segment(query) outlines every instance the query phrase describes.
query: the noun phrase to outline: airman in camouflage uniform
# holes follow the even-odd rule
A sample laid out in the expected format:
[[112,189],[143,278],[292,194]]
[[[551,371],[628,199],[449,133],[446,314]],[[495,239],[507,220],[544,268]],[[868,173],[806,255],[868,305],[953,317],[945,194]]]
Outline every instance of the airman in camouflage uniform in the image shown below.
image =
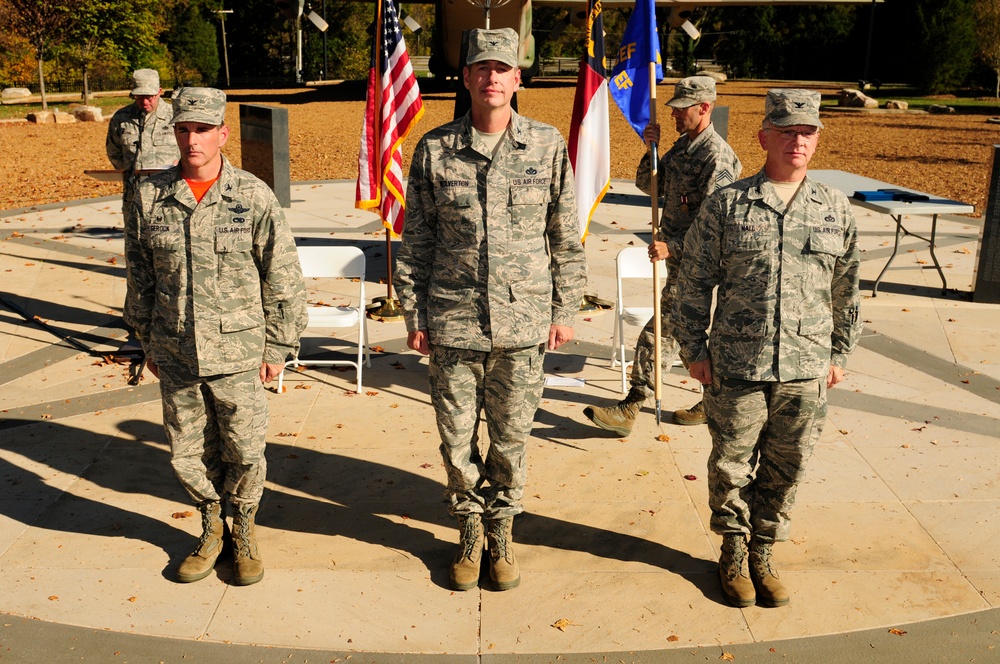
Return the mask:
[[134,222],[128,217],[134,209],[132,203],[140,181],[139,172],[145,169],[162,169],[177,163],[179,152],[173,130],[172,109],[170,103],[161,103],[162,92],[158,71],[151,69],[140,69],[133,73],[133,86],[131,94],[135,102],[116,111],[109,123],[106,140],[106,153],[114,168],[123,170],[123,213],[126,225]]
[[[738,179],[742,170],[741,162],[728,144],[715,130],[711,122],[711,113],[716,97],[715,81],[711,77],[696,76],[683,79],[676,84],[674,96],[667,102],[681,136],[659,160],[658,173],[659,194],[663,205],[657,236],[649,248],[650,261],[666,259],[667,269],[666,282],[661,292],[661,364],[667,371],[678,356],[679,348],[669,331],[669,318],[676,295],[677,276],[683,253],[684,237],[707,196],[718,188],[726,186]],[[583,413],[598,426],[621,436],[629,435],[643,403],[655,393],[655,338],[657,321],[652,316],[638,337],[630,378],[631,390],[623,400],[609,407],[586,407]],[[675,411],[675,423],[689,425],[703,424],[705,420],[700,402],[696,407]],[[637,167],[636,186],[650,195],[650,159],[647,153]],[[646,141],[659,142],[659,125],[649,125],[644,132]]]
[[203,534],[196,550],[181,563],[177,577],[182,583],[199,580],[210,574],[222,550],[230,545],[222,504],[227,497],[233,510],[234,582],[240,586],[258,582],[264,573],[255,538],[255,519],[267,471],[264,453],[269,408],[262,384],[279,375],[287,357],[295,351],[306,322],[305,289],[294,240],[280,206],[270,189],[253,175],[233,167],[219,152],[230,131],[224,124],[225,94],[217,89],[185,88],[173,99],[174,125],[181,151],[180,165],[142,181],[135,200],[137,225],[126,229],[128,284],[125,318],[140,337],[150,371],[160,379],[164,423],[176,476],[202,512]]
[[[787,540],[796,490],[826,419],[826,390],[842,380],[847,358],[859,340],[859,256],[855,220],[845,195],[807,177],[807,166],[818,144],[820,94],[805,90],[783,89],[768,92],[764,124],[757,137],[767,153],[764,170],[710,196],[687,235],[672,328],[692,377],[706,385],[705,404],[713,446],[707,467],[713,531],[723,536],[719,572],[724,595],[735,606],[788,604],[789,597],[771,558],[772,543]],[[713,318],[712,290],[719,286]]]
[[[578,227],[572,171],[564,141],[555,128],[524,118],[511,109],[510,101],[521,80],[516,57],[517,33],[509,29],[472,31],[463,79],[473,101],[470,114],[427,133],[416,147],[408,181],[406,226],[393,280],[405,314],[409,347],[430,356],[429,381],[447,474],[446,500],[460,524],[461,542],[451,569],[451,587],[463,591],[477,587],[484,540],[488,540],[491,576],[498,590],[514,588],[520,579],[511,539],[513,516],[523,511],[521,502],[525,481],[525,445],[542,392],[544,348],[554,350],[573,337],[572,325],[586,282],[586,264]],[[478,435],[481,412],[485,413],[489,442],[484,459]]]

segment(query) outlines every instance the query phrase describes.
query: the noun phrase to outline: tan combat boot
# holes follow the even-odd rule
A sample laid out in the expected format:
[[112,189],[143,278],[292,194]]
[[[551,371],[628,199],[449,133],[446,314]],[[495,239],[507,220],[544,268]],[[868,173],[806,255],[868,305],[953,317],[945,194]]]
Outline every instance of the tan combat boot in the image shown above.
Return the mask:
[[255,515],[258,509],[257,505],[242,504],[236,507],[233,519],[234,584],[242,586],[257,583],[263,578],[264,568],[255,537]]
[[681,409],[674,411],[674,417],[675,423],[679,425],[690,426],[706,424],[707,420],[704,408],[704,402],[700,401],[689,409]]
[[212,571],[218,559],[227,547],[228,529],[221,515],[221,504],[217,502],[207,502],[198,507],[202,514],[202,525],[203,531],[197,547],[181,564],[177,572],[177,582],[188,583],[200,580],[208,576]]
[[459,515],[460,542],[450,572],[450,584],[453,590],[466,591],[475,588],[479,582],[481,562],[485,539],[482,524],[481,515],[477,514]]
[[492,519],[487,521],[487,536],[490,559],[490,574],[497,590],[506,590],[518,587],[520,580],[519,570],[513,549],[512,532],[512,517]]
[[784,585],[780,580],[772,559],[772,543],[763,541],[752,537],[749,554],[749,569],[752,581],[759,594],[760,602],[764,605],[771,607],[778,607],[787,605],[790,601],[789,595]]
[[633,386],[627,396],[621,401],[607,408],[589,406],[584,409],[584,415],[600,428],[624,437],[629,435],[646,398],[642,391]]
[[745,535],[741,533],[726,533],[723,538],[719,562],[719,573],[722,590],[727,601],[732,605],[738,607],[747,607],[753,605],[756,600],[754,586],[749,576],[748,569],[748,554]]

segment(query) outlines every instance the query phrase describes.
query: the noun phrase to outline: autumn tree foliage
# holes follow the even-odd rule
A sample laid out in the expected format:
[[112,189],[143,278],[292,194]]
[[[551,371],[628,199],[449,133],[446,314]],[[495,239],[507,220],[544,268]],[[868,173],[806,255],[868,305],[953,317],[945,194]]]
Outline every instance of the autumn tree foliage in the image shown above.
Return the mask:
[[74,11],[78,8],[79,0],[5,0],[0,7],[0,17],[5,25],[15,34],[23,38],[32,48],[37,62],[39,83],[43,110],[47,110],[47,102],[45,94],[43,64],[47,54],[53,46],[60,43],[66,39],[72,27]]
[[995,96],[1000,98],[1000,0],[976,0],[973,8],[976,21],[976,31],[978,51],[979,56],[996,74]]

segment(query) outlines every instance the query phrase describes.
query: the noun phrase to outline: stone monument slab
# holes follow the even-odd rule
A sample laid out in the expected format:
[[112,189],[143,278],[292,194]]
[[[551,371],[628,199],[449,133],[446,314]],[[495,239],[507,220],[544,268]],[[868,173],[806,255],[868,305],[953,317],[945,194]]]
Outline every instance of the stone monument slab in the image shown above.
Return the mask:
[[277,107],[253,104],[239,104],[242,160],[242,168],[252,173],[269,185],[282,207],[290,207],[290,157],[289,146],[288,113],[286,109]]
[[989,194],[978,245],[978,253],[973,276],[973,302],[1000,303],[1000,145],[994,145],[991,173],[989,180]]
[[[729,107],[725,106],[714,106],[712,110],[711,120],[715,130],[723,140],[728,141],[729,115]],[[661,127],[664,125],[661,122]]]

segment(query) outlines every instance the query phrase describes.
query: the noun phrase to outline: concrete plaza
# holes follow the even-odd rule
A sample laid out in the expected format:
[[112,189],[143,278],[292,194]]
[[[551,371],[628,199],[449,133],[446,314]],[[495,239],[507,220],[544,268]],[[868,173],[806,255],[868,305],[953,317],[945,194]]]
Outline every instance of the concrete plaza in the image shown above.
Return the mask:
[[[1000,307],[968,301],[981,219],[945,215],[938,220],[938,254],[953,290],[944,296],[925,243],[909,236],[873,299],[870,286],[890,255],[894,222],[856,207],[862,248],[865,333],[843,384],[830,392],[830,416],[793,515],[792,539],[774,550],[793,598],[789,607],[735,609],[724,603],[715,574],[720,539],[709,532],[705,468],[710,442],[706,428],[656,424],[650,402],[627,440],[601,433],[584,418],[582,409],[620,398],[620,372],[609,366],[613,311],[580,314],[575,342],[545,358],[547,376],[584,379],[580,386],[547,386],[530,443],[526,513],[514,521],[523,584],[513,591],[451,592],[446,576],[457,532],[441,500],[444,476],[426,384],[426,359],[406,349],[403,323],[371,323],[369,345],[376,348],[361,394],[353,393],[354,371],[311,369],[288,375],[285,394],[270,393],[269,479],[258,521],[267,575],[257,586],[231,587],[229,564],[194,585],[173,583],[173,573],[200,531],[200,522],[170,470],[155,378],[128,387],[126,365],[106,361],[125,341],[119,313],[125,290],[120,199],[105,198],[0,213],[0,649],[0,662],[209,662],[452,661],[689,662],[732,658],[742,662],[990,661],[1000,641],[1000,447],[1000,355],[997,351]],[[354,182],[295,183],[288,216],[298,239],[363,247],[368,259],[368,296],[385,295],[385,237],[375,216],[353,209]],[[649,241],[648,198],[618,180],[594,219],[587,243],[591,291],[614,300],[616,252]],[[662,387],[665,413],[698,399],[693,382],[675,368]],[[346,298],[352,284],[311,284],[310,300]],[[910,232],[929,234],[929,217],[904,219]],[[638,329],[625,330],[630,350]]]

